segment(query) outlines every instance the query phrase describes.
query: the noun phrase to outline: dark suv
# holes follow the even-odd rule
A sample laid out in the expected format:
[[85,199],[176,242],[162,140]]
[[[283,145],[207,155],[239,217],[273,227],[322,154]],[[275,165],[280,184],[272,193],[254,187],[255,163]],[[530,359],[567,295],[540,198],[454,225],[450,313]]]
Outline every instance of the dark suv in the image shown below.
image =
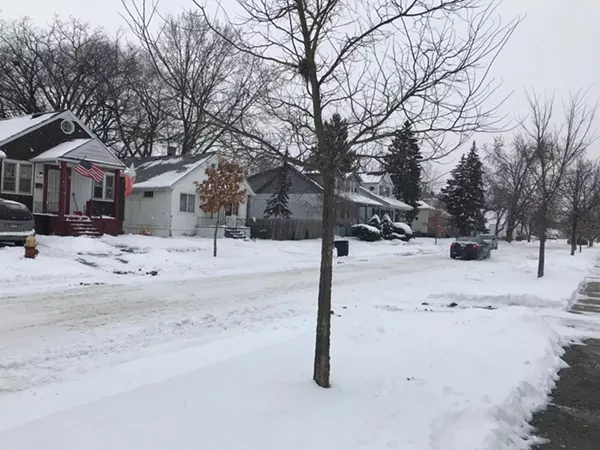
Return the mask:
[[460,237],[456,239],[456,241],[451,244],[450,253],[450,257],[453,259],[459,258],[465,260],[480,260],[490,258],[491,254],[491,243],[487,241],[480,236],[475,237]]
[[16,245],[24,245],[26,238],[35,233],[35,227],[33,215],[26,206],[20,203],[0,198],[0,244],[7,243],[12,243]]

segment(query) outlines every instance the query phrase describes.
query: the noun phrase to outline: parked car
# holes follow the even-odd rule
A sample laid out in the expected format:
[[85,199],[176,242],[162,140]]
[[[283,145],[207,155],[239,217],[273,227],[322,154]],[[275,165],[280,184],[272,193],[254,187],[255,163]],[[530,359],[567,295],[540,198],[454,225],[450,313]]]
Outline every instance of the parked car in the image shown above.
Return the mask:
[[20,203],[4,199],[0,199],[0,243],[12,243],[16,245],[24,245],[26,238],[35,233],[35,222],[32,214],[26,206]]
[[485,240],[490,242],[491,244],[491,250],[498,249],[498,238],[496,235],[492,234],[480,234],[479,236]]
[[480,236],[474,237],[460,237],[456,239],[456,241],[451,244],[450,253],[450,257],[453,259],[474,260],[481,260],[490,258],[491,254],[491,244]]

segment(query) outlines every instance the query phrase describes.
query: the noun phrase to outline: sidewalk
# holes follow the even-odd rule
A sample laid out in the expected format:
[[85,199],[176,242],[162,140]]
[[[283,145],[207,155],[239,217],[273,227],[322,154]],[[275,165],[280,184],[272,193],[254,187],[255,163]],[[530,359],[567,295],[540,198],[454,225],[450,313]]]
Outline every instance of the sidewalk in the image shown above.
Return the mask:
[[[568,348],[563,359],[568,363],[569,367],[561,371],[557,387],[552,394],[553,399],[548,408],[535,416],[532,423],[537,430],[536,435],[549,441],[532,448],[542,450],[598,450],[600,446],[600,340],[590,339],[583,345],[574,345]],[[580,291],[581,297],[571,310],[572,314],[600,315],[600,278],[591,277]],[[600,265],[596,265],[596,271],[600,271]]]

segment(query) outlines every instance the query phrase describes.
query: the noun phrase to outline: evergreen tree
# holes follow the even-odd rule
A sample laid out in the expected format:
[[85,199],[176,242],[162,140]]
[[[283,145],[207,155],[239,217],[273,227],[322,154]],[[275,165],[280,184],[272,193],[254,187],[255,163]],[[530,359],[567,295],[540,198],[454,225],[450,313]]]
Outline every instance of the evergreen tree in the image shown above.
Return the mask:
[[325,157],[334,158],[338,169],[339,173],[344,174],[350,173],[357,170],[359,161],[356,151],[351,149],[348,144],[348,125],[347,120],[342,118],[340,114],[334,113],[330,120],[325,120],[323,124],[327,146],[326,155],[321,155],[316,147],[312,148],[306,162],[307,167],[314,170],[321,170],[321,167],[330,164],[322,159]]
[[486,232],[485,210],[486,204],[485,199],[484,166],[479,156],[477,147],[474,141],[466,159],[468,187],[468,191],[472,207],[472,220],[475,231],[482,232]]
[[289,170],[288,163],[284,162],[280,170],[277,182],[276,190],[268,201],[264,213],[264,218],[275,217],[279,217],[287,219],[291,216],[291,212],[288,207],[289,197]]
[[411,225],[418,215],[418,202],[421,196],[421,178],[422,174],[421,161],[422,159],[418,142],[412,129],[410,122],[406,121],[402,129],[397,130],[394,138],[389,148],[389,154],[385,157],[383,167],[390,174],[394,187],[394,197],[404,202],[413,207],[413,210],[406,212],[405,215],[406,222]]
[[483,165],[479,158],[475,141],[468,155],[463,155],[456,167],[452,171],[446,187],[442,191],[442,199],[452,217],[451,224],[463,235],[469,235],[476,231],[485,231],[485,224],[484,209],[485,205],[483,175]]

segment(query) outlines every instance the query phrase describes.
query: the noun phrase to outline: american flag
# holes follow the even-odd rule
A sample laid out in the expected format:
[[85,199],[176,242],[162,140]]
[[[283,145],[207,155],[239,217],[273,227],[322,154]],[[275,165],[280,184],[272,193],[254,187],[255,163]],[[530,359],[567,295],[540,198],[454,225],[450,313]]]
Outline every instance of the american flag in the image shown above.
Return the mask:
[[101,168],[86,160],[82,160],[75,168],[75,171],[84,177],[88,177],[99,183],[103,180],[104,176],[104,172]]

